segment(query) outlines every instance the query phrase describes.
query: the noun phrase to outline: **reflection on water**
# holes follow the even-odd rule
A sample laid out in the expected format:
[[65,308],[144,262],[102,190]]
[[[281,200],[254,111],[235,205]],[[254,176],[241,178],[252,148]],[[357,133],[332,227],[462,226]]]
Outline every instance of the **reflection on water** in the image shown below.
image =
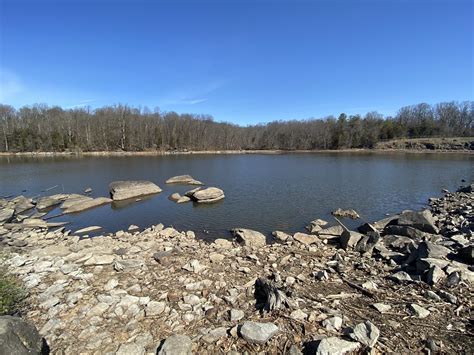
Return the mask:
[[[71,221],[70,228],[74,230],[92,225],[102,226],[107,231],[127,229],[130,224],[135,224],[143,228],[153,224],[161,223],[183,229],[192,229],[198,233],[207,230],[211,236],[225,236],[230,228],[239,227],[253,228],[268,233],[276,229],[292,232],[300,230],[312,219],[321,218],[333,221],[329,213],[339,207],[357,209],[364,222],[382,218],[387,214],[410,208],[417,209],[425,205],[429,197],[440,195],[442,188],[455,189],[461,184],[461,179],[472,180],[474,176],[474,156],[459,154],[347,153],[309,153],[303,154],[260,155],[198,155],[115,157],[0,157],[0,196],[23,194],[30,197],[40,195],[60,193],[83,193],[86,187],[92,187],[92,197],[109,196],[108,184],[115,180],[149,180],[158,184],[164,192],[134,201],[120,201],[81,213],[52,219],[52,221]],[[174,203],[167,198],[176,191],[182,195],[194,186],[163,184],[170,176],[189,174],[208,185],[224,189],[226,198],[216,204]],[[53,209],[48,215],[58,214],[61,210]],[[54,186],[49,192],[43,191]]]

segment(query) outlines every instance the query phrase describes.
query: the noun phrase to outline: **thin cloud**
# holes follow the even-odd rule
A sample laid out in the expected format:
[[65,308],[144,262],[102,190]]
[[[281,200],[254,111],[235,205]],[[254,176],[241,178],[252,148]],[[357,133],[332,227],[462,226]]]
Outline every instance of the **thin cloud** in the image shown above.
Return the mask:
[[81,107],[87,106],[90,103],[97,101],[96,99],[89,99],[87,100],[83,100],[79,101],[79,103],[69,106],[65,107],[68,109],[76,108]]
[[0,69],[0,101],[4,102],[14,97],[25,90],[24,86],[20,78],[14,73],[8,70],[4,69]]

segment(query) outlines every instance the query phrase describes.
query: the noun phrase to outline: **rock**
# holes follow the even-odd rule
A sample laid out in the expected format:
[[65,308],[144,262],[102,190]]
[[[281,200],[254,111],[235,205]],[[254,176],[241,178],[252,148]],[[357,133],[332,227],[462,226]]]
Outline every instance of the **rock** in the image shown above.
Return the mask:
[[144,196],[159,193],[162,191],[160,187],[153,183],[149,181],[113,181],[109,186],[109,190],[113,200],[116,201],[124,200]]
[[361,285],[364,289],[368,290],[375,291],[378,289],[378,284],[371,280],[368,280]]
[[336,226],[329,227],[325,229],[323,229],[317,232],[317,235],[322,236],[330,236],[337,237],[341,236],[344,230],[340,225],[336,225]]
[[195,193],[200,190],[201,190],[201,187],[197,187],[199,188],[195,188],[186,192],[185,192],[184,196],[191,198],[194,194]]
[[402,282],[412,282],[413,280],[409,274],[404,271],[399,271],[389,276],[390,279],[395,281]]
[[33,324],[18,317],[6,316],[0,316],[0,354],[5,355],[19,355],[36,354],[38,355],[43,353],[43,340],[42,338]]
[[185,203],[191,201],[191,199],[190,198],[186,196],[182,196],[179,200],[176,201],[176,203],[181,204],[181,203]]
[[433,216],[430,210],[425,210],[421,212],[407,211],[402,213],[397,220],[397,224],[403,226],[407,226],[412,227],[425,232],[430,233],[437,234],[439,231],[435,224]]
[[193,193],[192,196],[188,196],[198,203],[211,203],[216,202],[225,198],[224,192],[220,189],[215,187],[210,187],[205,189],[201,189]]
[[30,199],[20,195],[16,197],[9,201],[14,205],[15,214],[18,214],[28,210],[34,208],[35,206]]
[[172,253],[168,251],[161,251],[153,254],[153,258],[159,263],[164,266],[166,266],[170,265],[172,261],[171,257]]
[[61,209],[65,209],[70,207],[74,205],[79,203],[86,202],[93,200],[94,199],[88,196],[76,195],[75,196],[67,199],[62,203],[60,207]]
[[309,245],[321,242],[319,238],[316,236],[298,232],[293,235],[293,238],[299,242],[305,245]]
[[440,290],[438,293],[441,298],[446,301],[453,304],[457,304],[457,297],[450,293],[443,290]]
[[374,324],[369,321],[365,321],[365,322],[357,324],[349,335],[351,338],[359,342],[368,347],[373,347],[376,343],[380,335],[380,331]]
[[458,285],[459,284],[461,280],[461,276],[459,272],[457,271],[455,271],[449,274],[446,282],[446,286],[450,287],[454,287]]
[[431,267],[427,274],[426,278],[428,283],[431,285],[435,285],[436,284],[442,279],[446,276],[443,270],[439,267],[435,265],[432,267]]
[[299,348],[295,345],[292,345],[289,350],[288,353],[288,355],[303,355],[303,354]]
[[86,187],[88,188],[85,188],[84,193],[90,193],[94,190],[90,187]]
[[178,193],[177,192],[172,194],[169,197],[170,200],[175,202],[179,201],[179,200],[182,196]]
[[119,285],[119,281],[116,279],[111,279],[105,284],[104,289],[106,291],[110,291],[112,290]]
[[230,320],[231,322],[235,322],[241,320],[243,317],[244,319],[245,313],[241,310],[235,309],[231,309],[230,312]]
[[154,301],[150,301],[146,306],[145,311],[145,315],[148,316],[154,316],[159,315],[164,312],[166,307],[166,303],[164,302]]
[[158,355],[192,355],[192,341],[188,336],[175,334],[169,337],[164,341],[162,345],[158,350]]
[[424,308],[415,304],[411,304],[410,303],[409,308],[413,315],[414,315],[418,318],[425,318],[429,316],[430,312]]
[[112,201],[111,199],[103,197],[99,197],[89,200],[83,200],[68,207],[63,210],[63,214],[75,213],[79,212],[111,203]]
[[47,222],[44,221],[40,219],[33,218],[30,218],[23,220],[22,224],[24,227],[33,228],[47,228]]
[[91,227],[86,227],[78,230],[74,233],[77,234],[82,234],[87,233],[94,232],[102,230],[102,227],[98,226],[89,226]]
[[387,235],[392,235],[405,236],[415,240],[422,240],[425,234],[425,233],[415,228],[407,226],[391,225],[387,225],[384,229],[384,233]]
[[338,217],[356,219],[360,218],[359,214],[355,211],[356,210],[350,209],[344,210],[340,208],[338,208],[338,209],[332,212],[331,214],[336,217]]
[[192,176],[188,175],[179,175],[181,176],[176,176],[172,177],[167,180],[166,179],[166,184],[179,184],[198,185],[203,185],[203,183],[199,181],[194,179]]
[[214,263],[218,263],[225,259],[225,256],[223,254],[215,253],[210,253],[209,256],[210,261]]
[[474,245],[469,245],[458,250],[457,256],[464,261],[471,265],[474,265]]
[[122,260],[116,260],[114,263],[114,269],[117,271],[127,271],[132,269],[136,269],[144,267],[145,264],[143,260],[139,259],[126,259]]
[[339,331],[342,328],[343,320],[340,316],[333,316],[335,317],[328,318],[323,321],[322,324],[327,330],[335,331]]
[[0,224],[6,223],[10,221],[12,218],[14,214],[15,210],[10,208],[5,208],[0,210]]
[[245,245],[245,246],[254,247],[262,247],[266,245],[266,237],[262,234],[260,232],[248,229],[233,229],[232,232],[237,239],[237,241]]
[[229,249],[233,248],[233,243],[230,241],[225,239],[219,238],[214,241],[214,243],[215,247],[219,249]]
[[130,232],[135,232],[140,230],[140,229],[137,225],[131,224],[128,228],[127,230]]
[[132,342],[132,343],[121,344],[118,350],[115,354],[118,355],[144,355],[145,353],[145,348],[141,345]]
[[115,259],[114,255],[109,255],[105,254],[107,255],[94,255],[85,261],[84,264],[86,266],[103,265],[112,264]]
[[223,327],[220,327],[212,330],[208,333],[203,336],[202,339],[204,341],[207,343],[214,343],[221,338],[226,337],[227,335],[227,328]]
[[360,344],[356,342],[348,341],[341,339],[337,337],[329,337],[321,340],[317,348],[315,355],[341,355],[346,354],[352,352],[356,350],[360,347]]
[[188,263],[183,266],[182,269],[195,273],[199,273],[205,269],[207,267],[202,265],[201,265],[197,259],[193,259]]
[[183,298],[184,303],[188,304],[192,306],[200,304],[201,302],[200,298],[198,296],[194,295],[190,294],[192,295],[185,295]]
[[385,313],[391,310],[392,307],[389,305],[382,303],[376,303],[372,305],[372,306],[381,313]]
[[290,315],[290,318],[297,320],[298,320],[302,321],[307,319],[308,318],[308,314],[307,314],[300,309],[299,309],[292,311]]
[[282,241],[286,241],[290,236],[290,235],[281,231],[276,231],[272,232],[272,234],[275,238],[276,239]]
[[323,229],[322,227],[326,226],[328,223],[328,222],[321,219],[317,219],[310,222],[310,224],[305,228],[312,233],[316,233]]
[[417,249],[416,254],[417,259],[426,258],[437,258],[441,259],[446,258],[449,253],[451,253],[451,250],[441,245],[438,245],[431,242],[423,241],[425,242],[420,243]]
[[63,194],[56,194],[58,195],[47,196],[39,198],[36,203],[36,207],[38,211],[42,211],[50,208],[60,204],[61,202],[67,198],[67,195]]
[[257,344],[264,344],[279,331],[278,327],[272,323],[261,323],[250,321],[245,321],[240,330],[240,333],[245,340],[250,343]]
[[363,234],[357,232],[344,230],[341,235],[340,237],[340,241],[341,247],[345,250],[349,249],[350,248],[354,248],[357,244],[364,236]]

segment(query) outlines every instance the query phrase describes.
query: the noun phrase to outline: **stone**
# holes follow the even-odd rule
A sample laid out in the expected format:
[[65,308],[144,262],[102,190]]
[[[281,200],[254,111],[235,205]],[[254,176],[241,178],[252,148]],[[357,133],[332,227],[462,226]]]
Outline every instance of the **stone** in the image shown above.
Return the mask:
[[255,344],[264,344],[280,330],[275,324],[271,323],[261,323],[250,321],[245,321],[240,330],[241,335],[247,342]]
[[276,239],[284,242],[285,241],[290,237],[290,235],[281,231],[276,231],[272,232],[272,234],[275,238]]
[[426,309],[418,305],[414,304],[411,304],[410,303],[409,308],[412,313],[412,314],[418,318],[425,318],[429,316],[430,312]]
[[13,355],[42,354],[43,346],[43,340],[42,338],[33,324],[19,317],[7,316],[0,316],[0,354],[5,355]]
[[353,219],[357,219],[361,217],[359,215],[355,210],[351,209],[344,210],[340,208],[338,208],[338,209],[332,212],[331,214],[336,217],[348,218]]
[[218,188],[214,187],[210,187],[205,189],[201,189],[195,192],[190,196],[187,197],[189,197],[198,203],[211,203],[216,202],[225,198],[224,191]]
[[202,337],[202,340],[206,342],[207,343],[214,343],[221,338],[226,337],[227,335],[227,328],[223,327],[219,327],[210,331]]
[[185,203],[191,201],[191,198],[190,198],[186,196],[182,196],[175,202],[178,204]]
[[104,290],[106,291],[110,291],[112,290],[119,285],[119,281],[116,279],[110,279],[104,286]]
[[438,293],[439,296],[444,300],[448,302],[453,304],[457,304],[457,297],[450,293],[446,291],[442,290],[441,289]]
[[438,234],[439,230],[436,226],[433,216],[430,210],[426,209],[426,210],[419,212],[407,211],[402,213],[397,220],[397,224],[403,226],[407,226],[412,227],[427,233]]
[[165,302],[157,301],[150,301],[146,306],[145,311],[145,315],[148,316],[155,316],[159,315],[164,312],[166,308],[166,304]]
[[260,232],[249,229],[233,229],[232,232],[238,241],[246,246],[253,247],[262,247],[266,245],[266,237],[261,233]]
[[327,330],[335,331],[339,331],[342,328],[343,320],[340,316],[333,316],[335,317],[328,318],[323,321],[322,324]]
[[306,225],[306,229],[311,233],[315,233],[318,232],[324,228],[321,228],[325,226],[329,223],[327,221],[320,219],[316,219],[312,221],[311,221],[307,227]]
[[231,309],[230,312],[230,320],[231,322],[235,322],[241,320],[245,315],[244,311],[236,309]]
[[382,303],[374,303],[376,304],[372,304],[372,305],[375,309],[381,313],[385,313],[391,310],[392,306]]
[[183,298],[184,303],[188,304],[192,306],[197,305],[201,303],[201,301],[199,297],[195,295],[185,295]]
[[307,319],[308,318],[308,314],[307,314],[300,309],[299,309],[292,311],[290,314],[290,318],[297,320],[298,320],[302,321]]
[[102,315],[109,307],[108,303],[100,302],[97,304],[89,310],[88,315],[89,317],[98,316],[102,316]]
[[2,224],[10,221],[12,218],[14,214],[15,210],[11,208],[3,208],[5,209],[0,209],[0,224]]
[[79,195],[75,195],[67,199],[62,203],[60,207],[61,209],[65,209],[77,204],[84,202],[92,201],[93,199],[92,197]]
[[143,260],[139,259],[123,259],[121,260],[116,260],[114,263],[114,269],[117,271],[127,271],[129,270],[143,268],[145,264]]
[[337,337],[329,337],[321,340],[316,350],[315,355],[341,355],[349,353],[359,349],[360,344],[356,342],[348,341],[341,339]]
[[85,200],[74,204],[69,207],[65,208],[63,211],[64,214],[67,214],[80,212],[97,207],[107,204],[111,203],[112,201],[111,199],[103,197],[99,197],[89,200]]
[[340,237],[340,241],[341,247],[345,250],[350,248],[354,248],[357,244],[364,236],[363,234],[357,232],[344,230],[341,235]]
[[67,195],[63,194],[58,194],[56,195],[40,197],[36,202],[36,207],[38,211],[42,211],[50,208],[60,204],[61,202],[67,198]]
[[110,255],[106,254],[104,255],[94,255],[88,259],[84,262],[84,266],[107,265],[113,263],[115,259],[114,255]]
[[316,236],[298,232],[293,235],[293,238],[299,242],[305,245],[309,245],[317,243],[320,243],[320,239]]
[[182,196],[178,193],[174,193],[169,196],[169,200],[176,202],[179,201]]
[[148,181],[115,181],[109,184],[109,190],[113,200],[118,201],[139,197],[154,194],[160,193],[162,191],[161,188],[152,182]]
[[118,355],[144,355],[145,353],[145,348],[141,345],[131,342],[133,343],[129,343],[121,344],[119,348],[115,354]]
[[158,350],[158,355],[192,355],[192,341],[188,336],[176,334],[169,337],[164,341],[162,345]]
[[172,260],[171,256],[172,254],[171,252],[167,251],[161,251],[153,254],[153,258],[160,264],[164,266],[167,266],[171,264]]
[[409,274],[407,272],[403,271],[399,271],[389,276],[390,279],[395,281],[402,282],[412,282],[413,280]]
[[84,228],[83,228],[76,231],[75,234],[82,234],[86,233],[95,232],[102,230],[102,227],[98,226],[92,226]]
[[44,221],[40,219],[34,218],[28,218],[24,220],[23,220],[22,224],[24,227],[39,228],[47,228],[47,222]]
[[469,245],[458,250],[457,256],[462,260],[471,265],[474,265],[474,245]]
[[230,241],[225,239],[219,238],[214,241],[214,246],[219,249],[229,249],[233,248],[233,243]]
[[444,272],[439,266],[435,265],[429,269],[429,270],[426,277],[427,282],[431,285],[436,285],[439,281],[445,277],[445,273]]
[[373,347],[376,343],[380,335],[380,331],[374,324],[369,321],[365,321],[365,322],[357,324],[349,335],[354,340],[359,342],[368,347]]
[[165,183],[168,184],[179,184],[198,185],[203,185],[203,183],[199,181],[194,179],[192,176],[188,175],[178,175],[180,176],[175,176],[168,179]]
[[188,263],[183,266],[182,269],[195,273],[199,273],[205,269],[207,267],[202,265],[201,265],[197,259],[193,259]]
[[458,285],[460,283],[461,279],[461,274],[457,271],[455,271],[449,274],[446,282],[446,286],[450,287],[454,287]]
[[223,254],[215,253],[210,253],[209,256],[210,261],[214,263],[218,263],[225,259],[225,256]]
[[341,236],[344,230],[340,225],[336,225],[336,226],[329,227],[321,230],[317,232],[317,235],[320,236],[333,237],[337,237]]

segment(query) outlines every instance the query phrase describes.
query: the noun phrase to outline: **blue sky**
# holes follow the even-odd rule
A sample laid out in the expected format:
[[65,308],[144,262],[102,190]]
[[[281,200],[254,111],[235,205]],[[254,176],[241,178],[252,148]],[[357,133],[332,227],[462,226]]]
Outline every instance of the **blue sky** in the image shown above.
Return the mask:
[[243,1],[222,0],[166,1],[58,0],[54,1],[0,0],[0,101],[17,107],[38,102],[69,107],[88,105],[92,107],[121,103],[170,111],[212,114],[216,120],[245,124],[284,119],[302,119],[344,112],[351,114],[375,110],[390,115],[402,106],[422,102],[461,101],[474,99],[473,0],[364,0],[342,1],[265,0]]

